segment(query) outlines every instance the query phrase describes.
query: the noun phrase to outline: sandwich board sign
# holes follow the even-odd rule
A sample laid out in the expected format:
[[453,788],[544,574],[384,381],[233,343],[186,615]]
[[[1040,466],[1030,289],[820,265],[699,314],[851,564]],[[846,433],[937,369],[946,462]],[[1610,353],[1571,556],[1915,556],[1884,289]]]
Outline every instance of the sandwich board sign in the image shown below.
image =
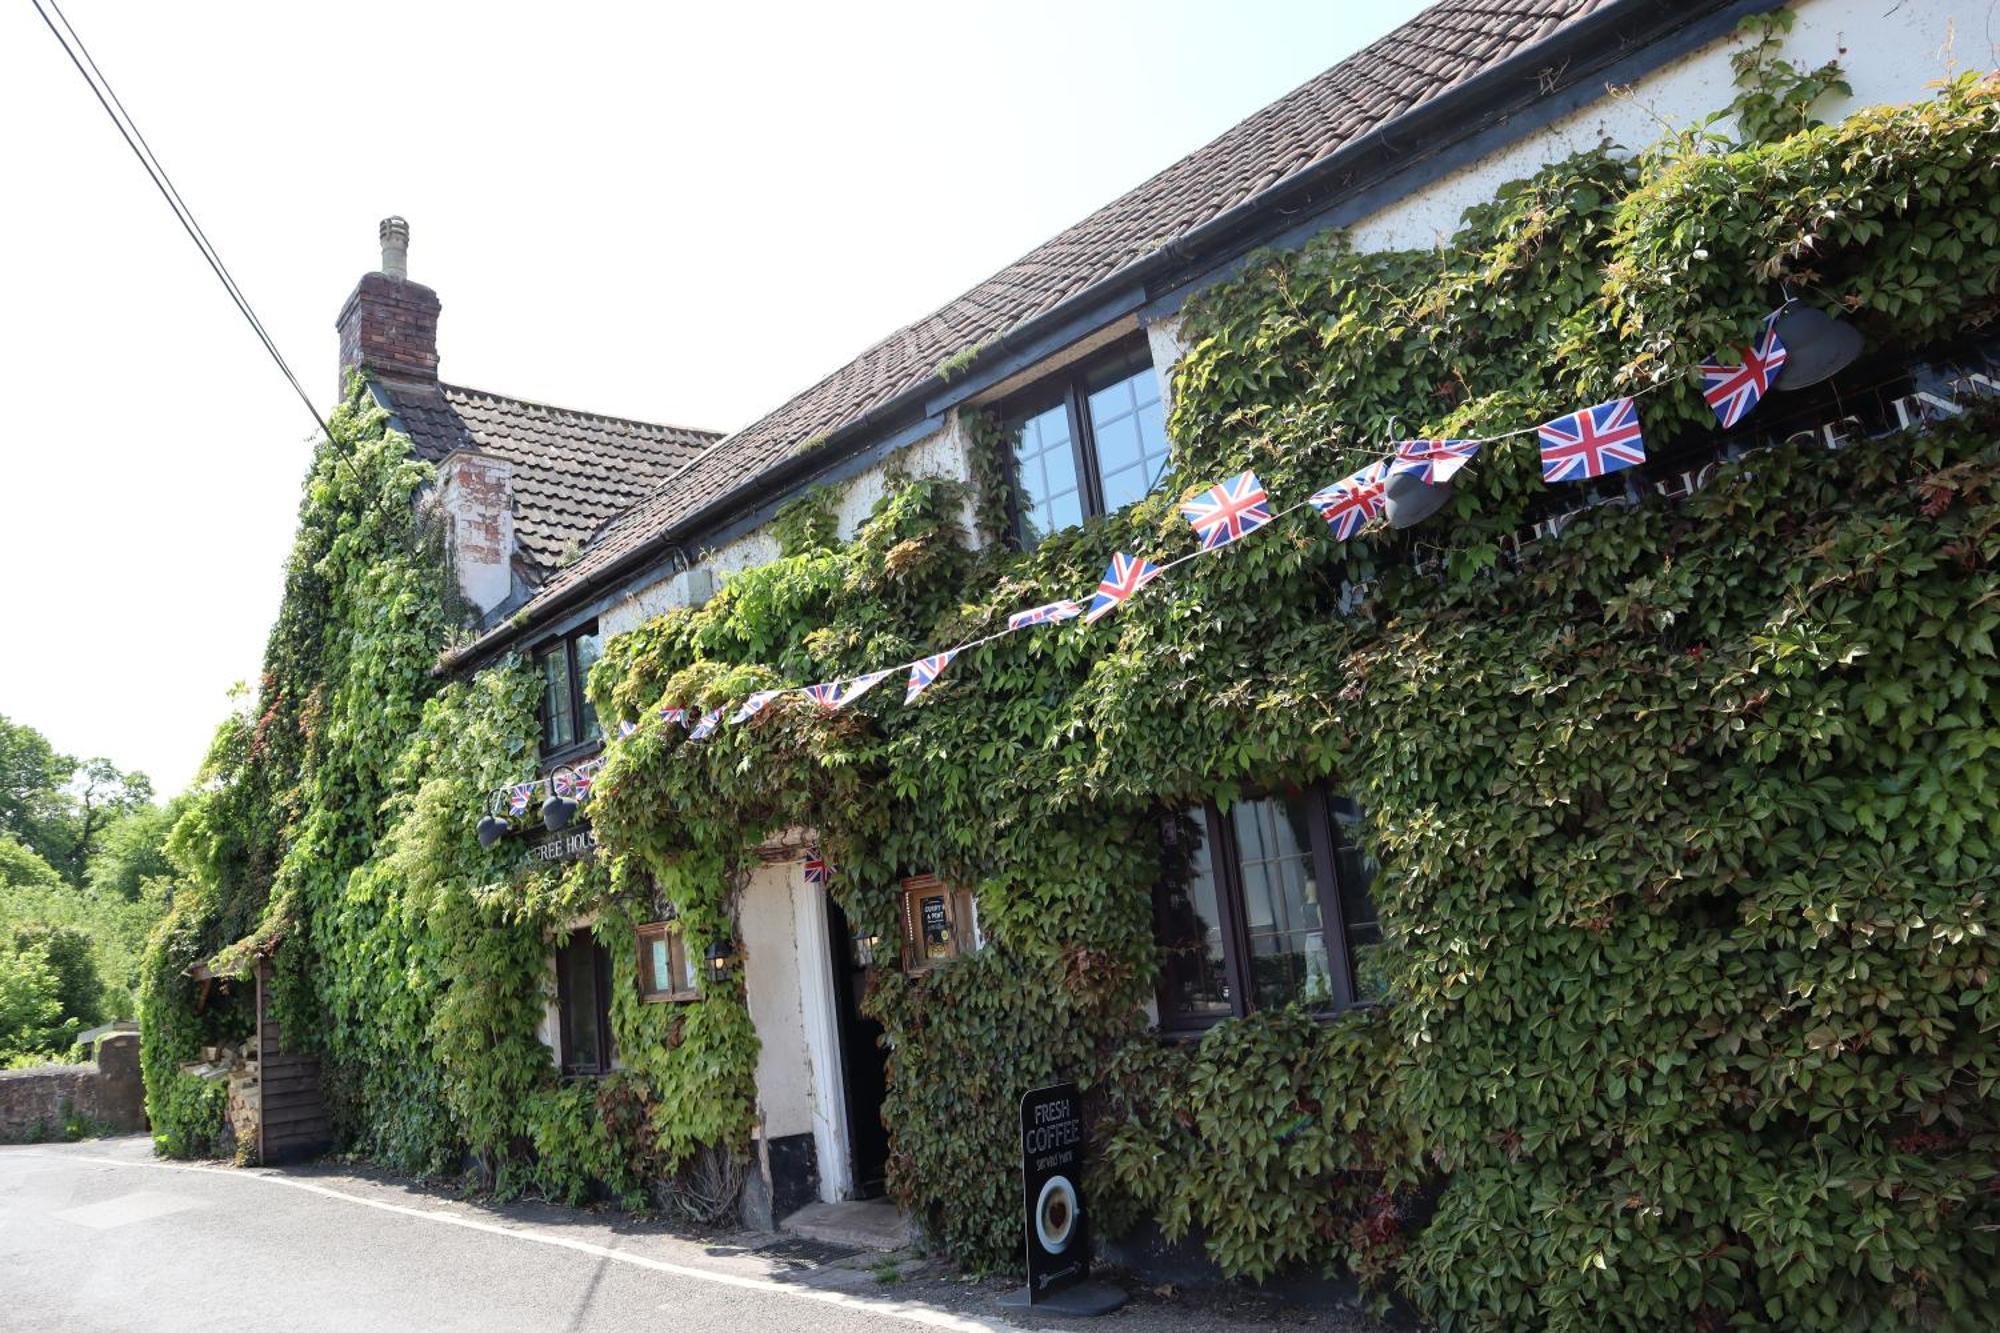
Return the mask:
[[1021,1098],[1021,1122],[1028,1291],[1029,1303],[1041,1304],[1058,1291],[1082,1281],[1089,1272],[1088,1224],[1081,1191],[1081,1171],[1084,1154],[1084,1123],[1080,1093],[1072,1081],[1030,1091]]

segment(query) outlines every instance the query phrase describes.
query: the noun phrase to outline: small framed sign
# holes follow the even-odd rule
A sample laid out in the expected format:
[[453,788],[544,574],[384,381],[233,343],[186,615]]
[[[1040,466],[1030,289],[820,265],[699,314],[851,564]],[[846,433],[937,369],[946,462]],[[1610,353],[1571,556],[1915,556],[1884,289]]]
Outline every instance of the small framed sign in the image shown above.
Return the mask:
[[977,949],[979,941],[972,891],[950,886],[932,874],[902,880],[903,904],[901,923],[904,971],[923,972],[940,963]]

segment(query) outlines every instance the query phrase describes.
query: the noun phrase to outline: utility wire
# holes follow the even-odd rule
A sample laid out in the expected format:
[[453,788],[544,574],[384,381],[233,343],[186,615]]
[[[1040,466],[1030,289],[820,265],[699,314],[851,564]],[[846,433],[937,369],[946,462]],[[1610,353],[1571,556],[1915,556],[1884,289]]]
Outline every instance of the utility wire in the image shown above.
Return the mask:
[[357,485],[363,483],[348,446],[336,436],[278,348],[156,156],[56,0],[31,0],[39,15],[88,86],[173,213],[281,373],[291,385],[315,423],[337,450]]

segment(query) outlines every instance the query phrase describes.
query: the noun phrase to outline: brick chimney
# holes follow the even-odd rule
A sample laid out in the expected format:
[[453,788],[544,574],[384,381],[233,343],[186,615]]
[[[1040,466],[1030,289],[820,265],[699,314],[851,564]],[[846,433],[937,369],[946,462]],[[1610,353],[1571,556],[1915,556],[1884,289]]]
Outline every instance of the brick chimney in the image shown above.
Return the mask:
[[364,275],[341,310],[337,323],[340,340],[340,373],[343,392],[349,372],[357,367],[387,382],[436,384],[438,360],[436,339],[440,302],[434,291],[407,278],[408,223],[400,217],[389,217],[378,224],[382,255],[381,270]]

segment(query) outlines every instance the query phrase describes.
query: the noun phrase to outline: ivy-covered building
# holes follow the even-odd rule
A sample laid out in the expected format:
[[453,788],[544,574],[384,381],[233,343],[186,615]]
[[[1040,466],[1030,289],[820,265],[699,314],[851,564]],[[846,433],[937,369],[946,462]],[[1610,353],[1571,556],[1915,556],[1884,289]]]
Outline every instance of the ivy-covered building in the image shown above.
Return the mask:
[[[438,296],[408,278],[401,220],[339,317],[346,402],[313,475],[257,707],[224,726],[175,852],[199,882],[154,941],[146,1012],[149,1097],[168,1151],[211,1147],[223,1107],[182,1065],[239,1019],[189,978],[267,971],[287,1037],[314,1051],[341,1140],[408,1169],[774,1223],[804,1205],[889,1194],[933,1243],[977,1267],[1019,1262],[1015,1105],[1028,1088],[1076,1078],[1093,1115],[1093,1229],[1114,1251],[1259,1278],[1297,1269],[1351,1272],[1450,1327],[1978,1327],[1996,1257],[1994,909],[1996,608],[2000,118],[1981,4],[1825,0],[1445,0],[738,431],[724,435],[549,408],[440,381]],[[1118,551],[1165,563],[1196,549],[1176,502],[1249,467],[1285,510],[1405,438],[1497,437],[1620,394],[1639,394],[1648,462],[1589,484],[1544,484],[1530,438],[1490,442],[1437,517],[1339,540],[1309,507],[1158,579],[1102,621],[1041,624],[937,662],[929,688],[900,689],[913,662],[999,632],[1020,609],[1086,595]],[[1722,432],[1692,373],[1750,340],[1789,292],[1844,319],[1867,350],[1824,381],[1772,391],[1743,425]],[[858,678],[897,673],[848,707],[762,692]]]

